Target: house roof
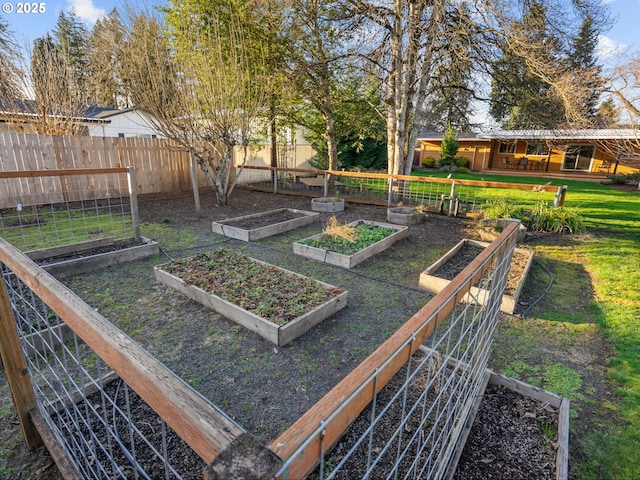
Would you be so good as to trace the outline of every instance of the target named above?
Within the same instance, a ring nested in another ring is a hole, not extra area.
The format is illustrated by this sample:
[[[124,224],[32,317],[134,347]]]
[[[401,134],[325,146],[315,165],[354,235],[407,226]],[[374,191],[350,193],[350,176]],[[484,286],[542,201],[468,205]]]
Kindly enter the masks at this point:
[[[417,139],[419,141],[442,140],[444,133],[440,131],[427,130],[419,132]],[[458,134],[458,141],[487,141],[491,139],[489,138],[482,137],[477,134],[473,132],[462,132]]]
[[[23,121],[27,121],[31,118],[35,118],[41,114],[37,102],[33,100],[9,99],[0,99],[0,122],[5,121],[9,118],[21,119]],[[90,115],[91,107],[82,114],[75,116],[66,116],[70,120],[80,123],[92,123],[105,124],[110,123],[110,120]],[[51,116],[66,117],[63,115],[54,115]]]
[[[87,117],[97,119],[105,119],[114,116],[123,114],[134,111],[141,111],[137,108],[120,109],[101,107],[89,107],[84,115]]]
[[[495,140],[599,140],[638,140],[640,137],[640,131],[633,129],[558,129],[554,130],[498,130],[480,134],[479,138]]]

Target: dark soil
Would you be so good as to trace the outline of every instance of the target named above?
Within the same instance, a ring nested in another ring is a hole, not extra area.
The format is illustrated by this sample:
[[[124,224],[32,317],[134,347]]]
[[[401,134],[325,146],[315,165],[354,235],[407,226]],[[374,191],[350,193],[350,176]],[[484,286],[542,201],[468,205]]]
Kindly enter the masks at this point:
[[[524,480],[549,480],[555,477],[555,464],[558,421],[558,411],[549,405],[520,395],[501,386],[488,385],[469,436],[466,443],[454,477],[455,480],[480,480],[497,479]]]
[[[185,480],[195,480],[202,479],[202,473],[206,464],[175,432],[165,425],[163,430],[162,420],[136,393],[126,387],[122,381],[116,380],[105,386],[104,390],[107,396],[113,400],[117,409],[107,402],[104,406],[100,393],[92,394],[77,406],[86,413],[90,427],[84,423],[81,424],[83,436],[89,437],[88,428],[102,445],[112,444],[111,458],[117,461],[111,462],[102,449],[96,449],[97,460],[103,464],[105,469],[102,473],[110,478],[121,478],[121,474],[113,469],[114,465],[124,466],[123,471],[126,478],[140,478],[134,468],[127,465],[127,456],[131,455],[132,448],[130,439],[134,438],[135,452],[140,467],[149,478],[173,480],[181,477]],[[159,452],[164,452],[166,448],[168,462],[178,473],[180,477],[165,471],[164,464],[154,454],[149,445]],[[109,426],[113,436],[120,440],[116,443],[108,437],[103,424],[105,420],[109,421]],[[119,412],[126,412],[135,422],[135,429],[131,428],[128,420]],[[141,442],[138,431],[144,436],[147,442]],[[61,421],[69,422],[63,413]],[[68,442],[74,442],[72,438],[67,438]],[[85,407],[85,403],[91,407]],[[54,421],[58,421],[54,415]]]
[[[225,221],[225,225],[227,225],[247,230],[252,230],[300,218],[307,216],[307,215],[290,210],[279,210],[281,211],[267,212],[263,215],[247,218],[239,218],[236,220],[231,220]]]
[[[456,276],[483,251],[482,247],[465,243],[445,264],[432,274],[443,279],[452,280]],[[513,252],[510,269],[505,290],[505,295],[513,295],[522,279],[529,257],[519,252]]]
[[[291,242],[318,233],[319,226],[310,226],[250,244],[222,238],[211,234],[211,222],[284,207],[308,210],[310,198],[253,192],[239,189],[232,195],[229,206],[219,207],[210,192],[201,194],[201,212],[196,212],[190,194],[169,197],[157,196],[140,199],[140,218],[148,225],[155,224],[174,232],[179,239],[168,248],[169,241],[157,236],[164,253],[173,257],[183,257],[224,244],[257,258],[349,290],[349,306],[325,321],[285,348],[276,348],[251,332],[232,328],[234,324],[154,282],[152,266],[167,262],[164,257],[135,262],[72,278],[64,281],[86,301],[121,328],[214,403],[266,444],[273,439],[326,393],[414,313],[430,299],[431,295],[416,288],[419,274],[463,238],[473,238],[474,221],[430,214],[421,225],[410,226],[409,237],[350,271],[317,263],[291,254]],[[362,219],[386,222],[386,209],[378,206],[350,204],[338,216],[342,223]],[[505,466],[484,456],[476,468],[485,469],[492,465],[504,473]],[[538,455],[530,455],[532,472],[540,461]],[[522,408],[517,402],[511,406],[517,419]],[[8,391],[2,388],[2,403],[9,403]],[[33,476],[12,476],[6,478],[41,478]],[[15,462],[25,462],[24,457],[15,456]],[[490,429],[481,427],[481,433],[491,434]],[[478,443],[490,443],[489,436]]]

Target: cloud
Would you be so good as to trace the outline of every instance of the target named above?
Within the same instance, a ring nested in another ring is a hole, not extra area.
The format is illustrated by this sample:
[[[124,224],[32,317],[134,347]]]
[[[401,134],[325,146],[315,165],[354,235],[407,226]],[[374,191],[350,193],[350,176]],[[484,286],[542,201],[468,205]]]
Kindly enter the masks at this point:
[[[68,0],[69,11],[71,10],[81,19],[93,25],[101,16],[106,15],[106,10],[97,7],[93,4],[93,0]]]
[[[610,38],[603,35],[599,35],[598,40],[598,44],[596,48],[596,52],[597,56],[601,59],[605,59],[615,57],[619,57],[627,50],[628,46],[624,44],[618,43]]]

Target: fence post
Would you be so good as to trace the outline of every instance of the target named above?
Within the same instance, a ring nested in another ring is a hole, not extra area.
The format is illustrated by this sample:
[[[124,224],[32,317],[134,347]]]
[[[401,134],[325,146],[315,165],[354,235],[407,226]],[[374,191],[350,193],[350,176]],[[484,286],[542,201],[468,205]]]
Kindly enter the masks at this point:
[[[0,282],[0,352],[12,398],[17,414],[24,439],[27,445],[28,450],[32,450],[43,444],[42,439],[29,415],[29,411],[35,407],[36,402],[26,361],[20,345],[20,340],[5,283],[3,278]]]
[[[387,203],[387,207],[390,207],[392,203],[393,187],[393,176],[389,174],[388,179],[388,192]]]
[[[128,184],[130,199],[130,204],[132,220],[135,242],[138,243],[141,241],[140,224],[138,208],[137,195],[137,184],[135,174],[135,168],[131,166],[126,167],[127,171]]]
[[[276,194],[277,194],[277,178],[278,174],[277,167],[270,167],[272,168],[273,184],[273,193]]]
[[[564,186],[559,187],[555,195],[554,202],[554,207],[563,207],[565,198],[568,187],[567,185],[562,185]]]
[[[189,150],[190,156],[190,161],[191,181],[195,204],[196,212],[200,212],[201,206],[200,208],[199,190],[197,178],[197,171],[195,155],[193,147]]]
[[[329,185],[328,178],[328,173],[325,171],[323,175],[323,197],[327,198],[329,196],[329,192],[328,183]]]
[[[457,217],[457,208],[454,208],[454,203],[457,204],[455,196],[456,192],[456,186],[455,181],[452,181],[450,195],[449,211],[447,215],[452,216],[452,214],[455,211]]]
[[[245,480],[272,479],[277,470],[282,465],[282,461],[268,448],[264,446],[249,433],[242,433],[204,469],[203,480],[225,480],[230,479]]]

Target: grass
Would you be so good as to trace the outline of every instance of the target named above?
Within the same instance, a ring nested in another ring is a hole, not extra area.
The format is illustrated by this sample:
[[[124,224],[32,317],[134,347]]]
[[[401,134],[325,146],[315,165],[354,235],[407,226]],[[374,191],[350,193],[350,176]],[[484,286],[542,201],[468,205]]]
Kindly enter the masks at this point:
[[[606,367],[615,389],[615,405],[602,407],[614,412],[619,421],[590,431],[581,442],[576,477],[587,479],[625,479],[636,478],[640,469],[640,390],[640,220],[640,193],[623,191],[593,182],[554,179],[551,184],[568,186],[565,206],[578,209],[590,234],[563,245],[543,248],[537,251],[543,262],[556,269],[556,277],[574,279],[564,284],[556,282],[548,295],[552,300],[544,311],[535,311],[536,317],[547,322],[566,322],[570,330],[595,324],[610,345],[613,353],[609,358]],[[516,375],[538,381],[544,388],[579,399],[585,394],[577,392],[584,389],[580,375],[568,366],[552,363],[540,371],[533,367],[539,359],[527,358],[508,362],[505,370]],[[545,178],[493,176],[483,175],[484,180],[518,183],[547,183]],[[588,300],[580,299],[576,292],[589,286],[593,289]],[[478,179],[478,175],[454,174],[454,178]],[[511,201],[519,202],[522,195],[509,191]],[[519,330],[520,335],[527,335],[528,325]]]
[[[72,244],[109,237],[118,238],[133,237],[132,221],[129,215],[114,215],[96,210],[38,210],[34,207],[30,207],[19,212],[3,208],[0,212],[0,235],[22,251],[27,251]]]

